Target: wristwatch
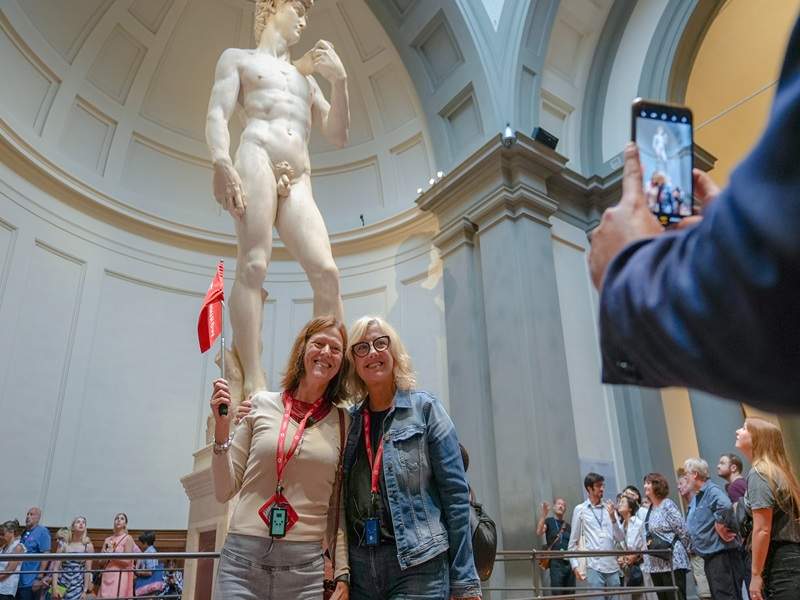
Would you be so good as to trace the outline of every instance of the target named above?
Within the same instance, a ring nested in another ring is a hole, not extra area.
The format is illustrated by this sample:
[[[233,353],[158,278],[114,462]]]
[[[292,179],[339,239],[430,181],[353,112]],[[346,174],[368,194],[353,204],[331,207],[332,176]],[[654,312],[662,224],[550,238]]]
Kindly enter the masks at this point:
[[[335,578],[334,580],[336,583],[343,582],[347,584],[349,587],[350,581],[350,577],[349,573],[345,573]]]

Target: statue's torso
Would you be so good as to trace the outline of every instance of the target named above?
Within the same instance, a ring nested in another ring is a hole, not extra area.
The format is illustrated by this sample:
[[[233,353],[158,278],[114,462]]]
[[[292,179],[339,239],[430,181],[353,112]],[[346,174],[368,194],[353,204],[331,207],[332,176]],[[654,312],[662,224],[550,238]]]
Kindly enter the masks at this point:
[[[247,122],[241,141],[252,141],[265,148],[273,164],[283,161],[288,161],[297,175],[309,170],[308,144],[312,120],[311,109],[313,98],[312,87],[306,78],[290,63],[256,51],[242,50],[239,62],[239,71],[244,109],[247,116]]]

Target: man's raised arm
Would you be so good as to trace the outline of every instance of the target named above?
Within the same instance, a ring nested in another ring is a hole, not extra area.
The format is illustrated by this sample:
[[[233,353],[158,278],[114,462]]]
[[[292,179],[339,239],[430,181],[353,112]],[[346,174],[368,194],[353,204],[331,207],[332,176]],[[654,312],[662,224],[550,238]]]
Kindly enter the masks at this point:
[[[228,124],[235,108],[240,88],[237,58],[238,50],[228,49],[222,53],[216,67],[214,85],[211,92],[206,122],[206,139],[214,169],[214,196],[223,208],[230,211],[237,217],[241,217],[244,212],[246,204],[239,175],[235,170],[230,155],[230,135]]]

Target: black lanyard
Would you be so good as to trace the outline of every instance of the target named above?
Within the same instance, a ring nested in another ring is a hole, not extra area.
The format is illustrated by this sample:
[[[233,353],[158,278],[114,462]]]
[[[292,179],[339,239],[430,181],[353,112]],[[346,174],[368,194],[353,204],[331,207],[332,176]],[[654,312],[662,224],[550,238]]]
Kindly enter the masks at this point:
[[[595,511],[596,506],[595,508],[594,506],[590,504],[590,509],[593,516],[595,520],[600,528],[601,530],[603,527],[603,519],[604,521],[603,512],[604,508],[601,503],[600,510],[601,510],[600,514],[600,518],[598,520],[597,514]]]

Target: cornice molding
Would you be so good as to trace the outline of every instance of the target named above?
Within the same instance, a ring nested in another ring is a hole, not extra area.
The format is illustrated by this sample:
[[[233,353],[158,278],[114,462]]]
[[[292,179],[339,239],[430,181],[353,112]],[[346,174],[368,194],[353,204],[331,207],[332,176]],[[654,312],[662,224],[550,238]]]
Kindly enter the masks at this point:
[[[224,257],[236,257],[236,239],[234,235],[197,228],[169,221],[133,208],[104,193],[60,168],[15,132],[8,122],[0,117],[0,161],[33,185],[72,208],[93,218],[146,239],[192,251]],[[386,219],[360,228],[335,233],[330,236],[334,256],[364,252],[402,241],[412,235],[437,230],[436,216],[412,207]],[[293,259],[277,235],[273,245],[273,260],[288,261]]]
[[[434,184],[416,200],[420,210],[434,212],[439,216],[443,227],[461,216],[472,212],[474,206],[493,196],[502,188],[516,189],[520,186],[546,194],[548,178],[563,171],[568,159],[519,132],[516,142],[507,148],[499,135],[494,136],[452,171]]]
[[[476,225],[465,216],[459,220],[454,221],[440,231],[433,239],[433,243],[439,251],[441,259],[443,259],[463,246],[474,246],[474,239],[476,231]]]
[[[517,132],[517,141],[508,147],[503,146],[501,136],[495,136],[443,178],[435,183],[416,200],[421,211],[436,213],[439,219],[441,232],[433,240],[444,256],[464,243],[471,243],[474,230],[479,234],[503,219],[529,218],[548,225],[550,217],[557,216],[587,231],[596,226],[604,210],[618,201],[621,193],[622,166],[605,176],[597,175],[585,176],[566,167],[567,159],[523,134]],[[713,168],[717,158],[695,144],[694,163],[705,172]]]
[[[214,490],[210,467],[196,470],[180,479],[182,485],[189,500],[194,500],[213,496]]]

